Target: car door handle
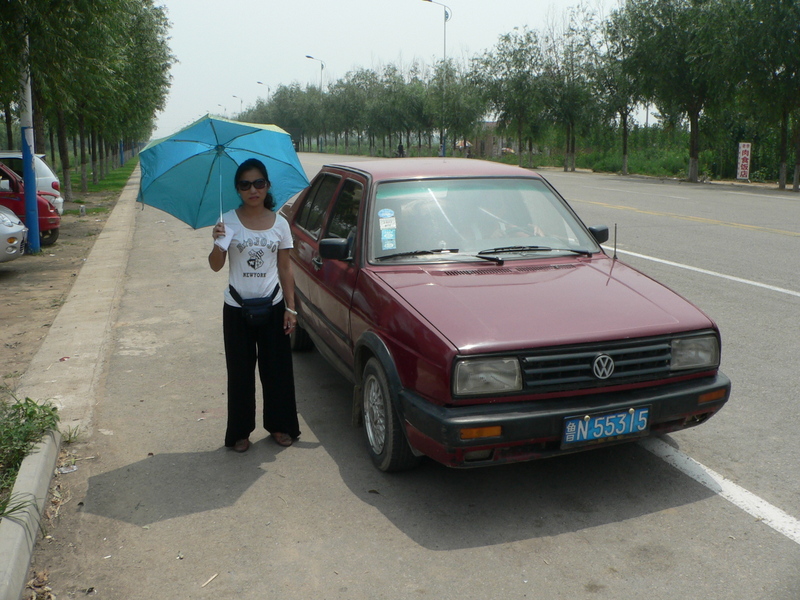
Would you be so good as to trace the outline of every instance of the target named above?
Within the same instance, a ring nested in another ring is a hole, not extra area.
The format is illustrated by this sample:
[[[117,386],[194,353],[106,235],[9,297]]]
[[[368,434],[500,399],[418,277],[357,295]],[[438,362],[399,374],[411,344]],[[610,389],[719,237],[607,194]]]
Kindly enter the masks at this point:
[[[313,265],[316,270],[320,270],[321,269],[323,265],[323,261],[322,260],[319,256],[315,256],[311,261]]]

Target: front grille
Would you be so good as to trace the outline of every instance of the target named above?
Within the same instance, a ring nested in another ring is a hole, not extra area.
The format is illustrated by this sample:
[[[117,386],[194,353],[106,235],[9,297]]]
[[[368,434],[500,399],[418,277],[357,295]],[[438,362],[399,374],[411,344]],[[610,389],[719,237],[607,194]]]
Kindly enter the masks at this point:
[[[526,388],[530,391],[541,392],[576,389],[624,384],[665,378],[670,375],[671,344],[669,338],[650,339],[602,343],[529,352],[520,356]],[[614,362],[614,371],[608,379],[597,378],[593,371],[593,363],[600,354],[608,355]]]

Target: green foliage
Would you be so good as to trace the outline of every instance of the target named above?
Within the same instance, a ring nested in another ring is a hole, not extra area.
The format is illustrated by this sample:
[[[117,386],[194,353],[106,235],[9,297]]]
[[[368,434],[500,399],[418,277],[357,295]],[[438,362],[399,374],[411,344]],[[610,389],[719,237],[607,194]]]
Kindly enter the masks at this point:
[[[0,517],[19,509],[11,496],[11,491],[22,461],[47,432],[57,428],[59,418],[56,407],[49,403],[39,404],[29,398],[23,400],[13,399],[0,399]]]
[[[132,173],[138,164],[138,156],[125,162],[123,166],[113,170],[102,180],[96,184],[90,183],[88,187],[89,192],[112,192],[116,193],[121,192],[129,180]]]

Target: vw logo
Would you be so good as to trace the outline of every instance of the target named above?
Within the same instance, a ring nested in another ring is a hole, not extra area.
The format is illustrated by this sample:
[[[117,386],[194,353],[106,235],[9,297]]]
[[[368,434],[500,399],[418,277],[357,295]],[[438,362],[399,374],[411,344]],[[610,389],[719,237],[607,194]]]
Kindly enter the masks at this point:
[[[604,380],[609,378],[613,374],[615,366],[613,359],[609,356],[605,354],[600,354],[594,359],[592,367],[594,375],[599,379]]]

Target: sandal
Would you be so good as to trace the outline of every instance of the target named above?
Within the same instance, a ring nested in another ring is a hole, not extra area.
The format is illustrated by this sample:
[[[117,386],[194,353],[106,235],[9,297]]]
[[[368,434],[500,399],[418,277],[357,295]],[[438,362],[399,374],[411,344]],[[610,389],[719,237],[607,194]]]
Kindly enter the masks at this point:
[[[292,438],[288,434],[280,432],[276,432],[271,434],[274,441],[279,445],[285,447],[291,446],[293,442]]]
[[[246,452],[249,448],[250,444],[249,438],[245,438],[236,442],[233,447],[233,451],[240,453]]]

